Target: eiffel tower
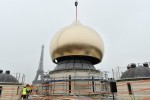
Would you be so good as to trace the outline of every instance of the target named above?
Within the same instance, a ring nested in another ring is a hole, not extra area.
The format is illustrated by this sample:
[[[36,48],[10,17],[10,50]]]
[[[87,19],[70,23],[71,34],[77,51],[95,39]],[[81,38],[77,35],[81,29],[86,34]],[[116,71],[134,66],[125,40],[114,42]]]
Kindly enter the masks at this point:
[[[36,76],[32,83],[34,85],[38,84],[42,84],[44,80],[44,76],[43,78],[44,74],[43,67],[43,58],[44,54],[43,56],[44,52],[44,45],[42,45],[42,47],[40,59],[38,70],[36,74]],[[40,75],[40,79],[39,77]]]

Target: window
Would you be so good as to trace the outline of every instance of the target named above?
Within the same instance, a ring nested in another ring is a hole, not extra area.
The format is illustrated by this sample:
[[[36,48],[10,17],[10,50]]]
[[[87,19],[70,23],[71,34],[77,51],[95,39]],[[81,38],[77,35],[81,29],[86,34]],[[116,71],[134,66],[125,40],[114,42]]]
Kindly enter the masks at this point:
[[[71,75],[69,75],[69,95],[71,92]]]
[[[2,86],[0,86],[0,97],[2,93]]]

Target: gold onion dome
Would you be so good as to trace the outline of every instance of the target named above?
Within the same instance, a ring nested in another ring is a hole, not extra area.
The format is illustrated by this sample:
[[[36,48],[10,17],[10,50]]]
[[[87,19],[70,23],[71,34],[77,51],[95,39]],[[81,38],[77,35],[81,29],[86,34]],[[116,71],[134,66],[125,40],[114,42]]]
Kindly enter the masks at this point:
[[[101,62],[103,55],[104,51],[104,47],[103,42],[101,38],[98,34],[97,32],[90,28],[86,26],[81,24],[79,21],[75,21],[74,23],[64,28],[57,32],[57,33],[53,38],[51,42],[50,49],[50,51],[51,57],[54,63],[58,63],[60,61],[69,57],[76,57],[89,60],[91,63],[96,64],[100,62]]]

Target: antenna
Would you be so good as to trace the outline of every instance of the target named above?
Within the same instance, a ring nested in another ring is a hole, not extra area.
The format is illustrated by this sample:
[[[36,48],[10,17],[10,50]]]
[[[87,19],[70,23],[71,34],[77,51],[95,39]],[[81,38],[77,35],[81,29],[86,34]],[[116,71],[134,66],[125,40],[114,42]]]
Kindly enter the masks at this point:
[[[76,11],[76,24],[77,22],[77,8],[78,4],[77,0],[75,1]]]

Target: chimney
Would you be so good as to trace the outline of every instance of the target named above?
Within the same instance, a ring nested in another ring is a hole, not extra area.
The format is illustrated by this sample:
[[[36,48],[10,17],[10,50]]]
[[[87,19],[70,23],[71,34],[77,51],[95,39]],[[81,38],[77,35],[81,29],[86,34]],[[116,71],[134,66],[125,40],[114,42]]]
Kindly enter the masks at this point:
[[[3,73],[3,70],[0,70],[0,74]]]
[[[149,68],[149,66],[147,62],[145,62],[144,64],[143,62],[143,67],[145,67]]]
[[[136,64],[134,63],[132,63],[130,64],[131,68],[135,68],[136,66]]]
[[[128,69],[132,68],[131,67],[128,63],[127,68]]]
[[[10,71],[8,70],[4,73],[9,74],[10,74]]]

